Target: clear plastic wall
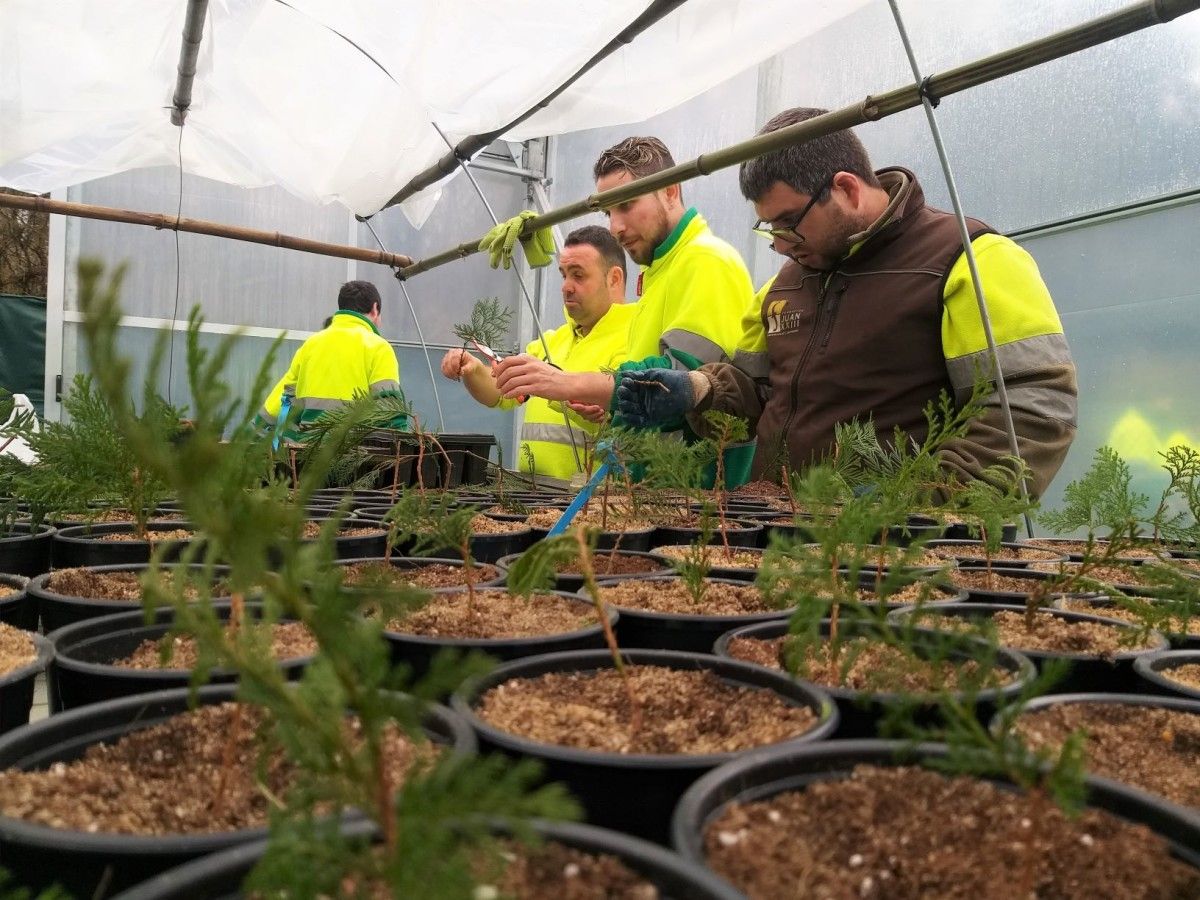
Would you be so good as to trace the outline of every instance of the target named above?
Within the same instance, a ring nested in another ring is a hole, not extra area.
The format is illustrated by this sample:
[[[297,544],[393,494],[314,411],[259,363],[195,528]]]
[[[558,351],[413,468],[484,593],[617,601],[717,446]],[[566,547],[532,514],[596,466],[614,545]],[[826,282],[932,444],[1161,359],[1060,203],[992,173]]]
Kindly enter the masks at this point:
[[[1200,341],[1200,254],[1196,253],[1200,213],[1200,14],[1191,16],[944,99],[936,111],[966,212],[1016,236],[1033,253],[1054,296],[1079,369],[1080,427],[1073,449],[1044,502],[1058,504],[1063,486],[1086,469],[1097,447],[1109,442],[1130,460],[1138,487],[1152,491],[1162,484],[1154,451],[1176,441],[1200,448],[1200,365],[1196,349]],[[774,114],[793,105],[837,108],[913,80],[887,3],[877,2],[841,20],[778,57],[673,111],[643,123],[568,135],[557,140],[554,199],[561,203],[590,191],[592,166],[600,150],[631,134],[656,134],[670,146],[679,160],[746,138]],[[1006,0],[903,0],[900,4],[922,73],[932,74],[1122,8],[1122,0],[1065,0],[1047,5]],[[857,129],[877,166],[903,165],[918,173],[930,204],[949,210],[949,198],[923,110],[917,108]],[[748,230],[755,217],[729,170],[685,186],[685,198],[699,207],[717,233],[740,249],[758,285],[779,269],[779,258]],[[1068,219],[1189,190],[1198,192],[1190,201],[1088,219],[1066,230],[1040,229]]]
[[[1200,215],[1196,199],[1146,206],[1154,199],[1200,187],[1200,15],[1193,15],[945,99],[937,112],[967,212],[1017,236],[1034,253],[1054,294],[1079,367],[1081,421],[1078,439],[1046,502],[1057,503],[1063,486],[1085,469],[1098,445],[1109,441],[1130,458],[1143,488],[1156,484],[1152,449],[1174,439],[1200,446],[1196,306],[1200,256],[1195,251]],[[131,315],[171,318],[200,303],[209,322],[312,331],[333,308],[337,287],[350,277],[370,278],[385,297],[384,335],[395,342],[417,342],[416,328],[395,281],[386,268],[199,236],[181,235],[180,293],[176,314],[174,233],[73,219],[68,230],[68,264],[79,254],[130,262],[124,301]],[[599,151],[632,133],[662,136],[680,161],[748,137],[772,114],[793,105],[837,107],[912,81],[888,6],[881,0],[694,100],[644,123],[580,132],[552,139],[550,201],[558,205],[592,193],[591,167]],[[1039,4],[1009,0],[908,0],[901,5],[919,63],[928,75],[1121,8],[1125,0],[1066,0]],[[339,207],[313,208],[273,188],[247,191],[184,176],[183,215],[374,247],[372,236]],[[512,273],[493,272],[479,255],[418,276],[407,284],[428,343],[453,344],[450,328],[480,296],[497,296],[522,312],[513,344],[529,341],[534,332]],[[372,221],[388,249],[421,258],[483,233],[491,222],[466,178],[452,181],[429,222],[418,232],[394,209]],[[749,230],[755,214],[739,194],[734,170],[687,183],[684,196],[744,255],[758,284],[778,269],[778,257]],[[918,108],[857,130],[878,165],[902,164],[919,173],[931,204],[948,209],[949,201],[923,112]],[[98,181],[71,192],[71,200],[173,212],[178,201],[178,172],[152,169]],[[510,440],[512,417],[478,408],[457,385],[438,383],[448,430],[492,432]],[[403,384],[426,422],[437,421],[425,358],[419,349],[398,345]],[[531,205],[520,179],[478,171],[475,175],[501,218]],[[235,382],[246,387],[269,339],[248,337],[234,364]],[[546,277],[545,327],[562,323],[556,272]],[[1059,228],[1054,224],[1131,203],[1140,208]],[[131,328],[127,345],[138,354],[148,353],[151,331]],[[63,374],[73,374],[75,325],[66,325]],[[182,403],[178,370],[182,355],[175,353],[174,399]],[[281,372],[292,347],[283,347],[276,368]],[[563,227],[603,222],[593,215]],[[76,306],[68,280],[67,309]],[[429,351],[435,368],[443,350]]]

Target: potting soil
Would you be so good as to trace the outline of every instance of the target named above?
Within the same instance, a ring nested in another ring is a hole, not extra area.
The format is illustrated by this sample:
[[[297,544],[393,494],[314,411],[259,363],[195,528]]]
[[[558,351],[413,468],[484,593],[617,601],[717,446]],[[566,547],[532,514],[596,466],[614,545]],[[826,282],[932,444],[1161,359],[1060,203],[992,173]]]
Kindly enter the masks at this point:
[[[429,589],[465,586],[464,567],[439,563],[424,564],[414,567],[401,567],[379,562],[361,562],[349,564],[343,567],[343,586],[355,586],[365,582],[378,587],[396,586],[412,586]],[[475,583],[493,580],[498,577],[499,571],[494,565],[476,563],[473,567],[473,579]]]
[[[129,655],[112,663],[116,667],[132,669],[165,669],[192,670],[198,662],[198,654],[195,641],[192,637],[179,635],[170,638],[170,654],[166,661],[162,659],[160,640],[145,640]],[[295,622],[273,624],[270,653],[276,660],[288,660],[315,654],[318,648],[317,641],[303,624]]]
[[[955,659],[932,661],[909,655],[894,647],[862,638],[853,638],[843,643],[838,658],[834,658],[825,642],[811,649],[804,659],[805,666],[797,672],[798,676],[821,685],[863,691],[919,693],[935,693],[941,690],[960,690],[967,686],[976,689],[999,687],[1012,681],[1012,674],[1004,668],[993,668],[986,678],[981,680],[979,663],[974,660]],[[735,638],[729,642],[727,652],[732,657],[787,672],[784,654],[787,636],[772,639]]]
[[[285,797],[296,770],[280,751],[268,754],[264,774],[265,792],[258,782],[257,759],[264,745],[260,734],[265,718],[262,708],[225,702],[184,713],[157,725],[127,734],[114,743],[93,745],[77,761],[55,763],[45,770],[27,772],[10,769],[0,774],[0,814],[52,827],[74,831],[154,835],[207,833],[267,825],[270,802],[266,794]],[[385,738],[391,782],[398,787],[415,761],[437,751],[428,745],[414,746],[395,728]],[[348,719],[346,728],[357,729],[357,723]]]
[[[731,805],[705,829],[705,853],[710,866],[754,900],[792,900],[797,897],[882,898],[889,900],[929,900],[933,898],[1000,900],[1035,896],[1044,900],[1119,900],[1200,897],[1200,872],[1172,858],[1165,841],[1145,828],[1091,808],[1071,819],[1044,797],[1039,801],[970,777],[950,778],[924,769],[859,766],[848,779],[816,782],[802,792],[788,792],[760,802]]]
[[[1200,714],[1148,706],[1107,703],[1072,702],[1058,704],[1024,714],[1017,719],[1015,728],[1033,750],[1047,748],[1056,754],[1064,741],[1075,731],[1082,730],[1085,736],[1086,771],[1146,790],[1184,806],[1200,808]]]
[[[475,590],[475,599],[472,604],[466,591],[437,594],[425,605],[402,617],[389,621],[387,629],[394,632],[435,637],[485,639],[516,638],[566,633],[588,627],[597,621],[590,606],[553,594],[535,594],[528,598],[512,595],[502,589]]]
[[[29,634],[8,624],[0,622],[0,677],[32,663],[37,659],[37,650]]]
[[[682,580],[661,580],[631,579],[601,586],[601,598],[605,603],[632,609],[675,614],[716,616],[757,614],[776,611],[776,607],[768,603],[757,588],[750,584],[738,585],[722,582],[706,582],[701,600],[695,601]]]
[[[56,571],[47,580],[45,586],[47,590],[59,595],[69,597],[78,597],[95,600],[132,601],[140,602],[144,594],[140,579],[144,570],[99,572],[81,568],[70,568]],[[161,570],[160,576],[169,590],[173,578],[171,570]],[[184,595],[190,599],[196,599],[198,595],[194,587],[189,584]],[[214,587],[214,596],[224,591],[224,585],[219,582]]]
[[[1036,611],[1034,629],[1026,629],[1024,613],[1008,610],[1000,610],[991,617],[1000,645],[1014,649],[1079,654],[1107,658],[1123,653],[1156,646],[1156,642],[1152,637],[1142,641],[1131,640],[1135,633],[1132,629],[1114,623],[1067,619],[1043,610]],[[967,619],[930,613],[927,617],[921,617],[920,624],[944,630],[968,630],[974,627]]]
[[[1162,669],[1158,671],[1163,677],[1200,691],[1200,664],[1188,664],[1184,665]]]
[[[816,725],[819,719],[810,708],[792,705],[770,691],[731,685],[709,671],[684,671],[655,666],[626,666],[625,670],[640,708],[640,729],[631,731],[632,712],[622,675],[613,669],[585,672],[548,673],[534,678],[514,678],[486,692],[475,709],[480,717],[501,730],[547,744],[622,754],[706,754],[734,752],[798,737]]]

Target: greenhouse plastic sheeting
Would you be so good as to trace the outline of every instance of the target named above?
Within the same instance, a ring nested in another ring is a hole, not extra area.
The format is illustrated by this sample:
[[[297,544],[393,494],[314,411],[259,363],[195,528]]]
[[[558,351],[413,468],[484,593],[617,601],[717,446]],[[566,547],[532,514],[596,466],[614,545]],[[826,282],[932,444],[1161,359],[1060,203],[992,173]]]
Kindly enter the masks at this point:
[[[0,184],[41,193],[139,167],[181,164],[185,172],[247,187],[275,184],[312,203],[340,202],[358,214],[374,214],[416,173],[435,162],[448,149],[431,124],[436,122],[452,141],[501,127],[531,108],[644,12],[649,0],[539,0],[407,0],[210,0],[190,109],[182,135],[169,118],[187,4],[160,0],[5,0],[0,30]],[[558,100],[507,136],[513,139],[639,121],[695,96],[863,6],[868,0],[689,0],[582,78]],[[406,202],[405,213],[419,227],[438,200],[436,187]]]

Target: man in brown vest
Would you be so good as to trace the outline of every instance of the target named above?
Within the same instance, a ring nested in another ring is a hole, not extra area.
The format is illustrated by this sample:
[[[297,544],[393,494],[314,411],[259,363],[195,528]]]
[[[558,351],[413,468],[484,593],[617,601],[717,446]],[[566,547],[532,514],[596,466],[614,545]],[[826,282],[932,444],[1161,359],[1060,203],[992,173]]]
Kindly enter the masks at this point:
[[[740,187],[760,218],[756,227],[788,261],[761,291],[732,363],[706,365],[694,372],[650,370],[618,390],[618,409],[630,424],[648,424],[686,412],[694,429],[703,411],[713,409],[749,418],[759,437],[753,476],[771,477],[783,461],[797,468],[830,454],[836,423],[871,419],[881,441],[889,443],[896,426],[919,441],[925,435],[924,407],[944,390],[960,404],[969,397],[976,379],[991,372],[986,338],[957,224],[951,214],[926,206],[916,175],[898,166],[874,171],[864,146],[847,130],[750,160],[741,166]],[[1077,398],[1075,370],[1057,311],[1030,255],[980,221],[967,220],[1023,460],[1031,467],[1030,491],[1040,496],[1059,468],[1075,435]],[[995,389],[966,435],[940,450],[941,465],[961,478],[973,478],[1011,452]],[[822,114],[826,110],[797,107],[777,115],[762,128],[763,134]]]

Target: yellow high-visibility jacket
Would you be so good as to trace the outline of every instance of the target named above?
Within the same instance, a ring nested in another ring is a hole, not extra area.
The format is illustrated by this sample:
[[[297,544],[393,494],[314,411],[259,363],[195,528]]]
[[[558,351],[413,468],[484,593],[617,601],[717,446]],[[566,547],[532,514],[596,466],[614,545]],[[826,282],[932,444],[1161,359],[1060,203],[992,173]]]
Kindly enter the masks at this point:
[[[340,310],[333,315],[331,325],[308,338],[296,352],[287,371],[270,393],[258,415],[258,424],[270,427],[276,425],[285,392],[291,397],[292,417],[301,424],[312,421],[327,410],[338,408],[357,394],[399,392],[399,370],[395,352],[366,316],[350,310]],[[301,435],[288,429],[287,437],[294,438]],[[393,427],[404,427],[406,422],[393,422]]]
[[[653,368],[694,370],[706,364],[729,363],[742,335],[743,321],[754,307],[755,294],[749,273],[737,249],[715,236],[695,209],[691,207],[656,251],[650,265],[643,268],[640,280],[641,295],[630,331],[629,361],[621,366],[616,377]],[[754,440],[729,447],[725,453],[725,487],[733,488],[748,480],[754,451]],[[680,431],[686,441],[696,437],[686,422],[664,423],[663,431]],[[713,479],[710,472],[705,483]]]
[[[524,405],[525,419],[521,434],[522,458],[512,466],[523,471],[527,470],[526,454],[532,454],[534,474],[567,480],[587,469],[591,445],[598,426],[584,420],[568,410],[566,414],[551,406],[549,401],[539,397],[530,397]],[[557,329],[544,333],[553,364],[565,371],[580,372],[615,369],[628,358],[627,345],[629,328],[636,311],[634,304],[614,303],[586,336],[581,336],[571,319]],[[541,339],[535,339],[526,346],[526,353],[544,360],[545,354]],[[497,408],[512,409],[518,405],[515,400],[500,398]]]

